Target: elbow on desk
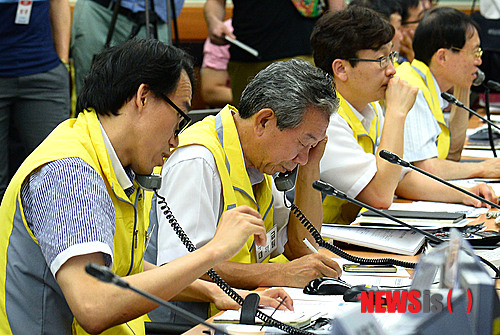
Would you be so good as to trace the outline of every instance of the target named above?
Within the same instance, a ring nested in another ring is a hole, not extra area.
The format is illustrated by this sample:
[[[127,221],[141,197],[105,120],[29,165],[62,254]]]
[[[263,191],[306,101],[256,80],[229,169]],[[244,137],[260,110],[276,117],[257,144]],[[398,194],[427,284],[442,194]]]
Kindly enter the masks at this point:
[[[387,209],[391,206],[393,201],[393,197],[385,199],[384,197],[375,197],[370,203],[371,206],[376,208],[379,209]]]
[[[369,194],[360,194],[360,196],[356,197],[356,199],[378,209],[387,209],[392,205],[394,198],[394,193],[386,194],[385,192],[381,193],[376,192],[372,192]]]

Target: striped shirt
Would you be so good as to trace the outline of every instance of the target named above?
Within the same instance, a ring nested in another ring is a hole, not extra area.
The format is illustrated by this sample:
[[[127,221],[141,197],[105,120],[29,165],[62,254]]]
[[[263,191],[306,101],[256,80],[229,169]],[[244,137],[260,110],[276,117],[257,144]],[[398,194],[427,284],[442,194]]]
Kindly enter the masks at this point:
[[[26,180],[21,189],[21,196],[25,216],[29,226],[37,240],[54,277],[62,265],[71,257],[99,252],[103,253],[106,266],[112,266],[115,225],[115,210],[103,179],[92,167],[80,158],[73,157],[52,161],[35,170]],[[135,191],[131,181],[136,177],[130,168],[124,169],[121,165],[111,144],[104,131],[101,127],[105,144],[119,182],[129,197]]]

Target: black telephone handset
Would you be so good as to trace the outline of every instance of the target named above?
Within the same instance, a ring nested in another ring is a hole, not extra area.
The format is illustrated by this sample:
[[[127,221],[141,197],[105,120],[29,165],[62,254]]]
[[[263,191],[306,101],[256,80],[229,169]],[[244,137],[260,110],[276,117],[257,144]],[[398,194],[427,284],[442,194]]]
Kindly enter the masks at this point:
[[[161,186],[161,176],[156,174],[153,174],[149,175],[136,175],[135,178],[140,187],[148,191],[155,191],[155,190],[160,188]]]
[[[288,191],[294,188],[298,169],[298,164],[292,171],[288,171],[284,173],[278,173],[274,179],[275,185],[277,189],[278,190],[284,192]]]

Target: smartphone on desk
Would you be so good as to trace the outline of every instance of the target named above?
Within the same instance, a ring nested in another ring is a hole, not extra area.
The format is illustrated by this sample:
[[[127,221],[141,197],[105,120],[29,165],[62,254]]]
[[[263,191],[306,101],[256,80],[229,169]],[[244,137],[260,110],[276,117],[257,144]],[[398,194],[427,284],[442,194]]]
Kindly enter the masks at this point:
[[[393,273],[397,272],[397,268],[393,265],[377,265],[357,264],[344,264],[342,269],[346,272],[361,273]]]

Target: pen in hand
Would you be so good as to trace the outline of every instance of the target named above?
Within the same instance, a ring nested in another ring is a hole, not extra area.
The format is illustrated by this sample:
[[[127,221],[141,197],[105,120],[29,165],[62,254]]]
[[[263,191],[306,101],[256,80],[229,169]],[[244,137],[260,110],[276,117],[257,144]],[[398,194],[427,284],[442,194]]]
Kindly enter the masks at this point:
[[[309,249],[314,253],[318,253],[318,251],[310,242],[307,238],[304,238],[303,241],[304,243],[308,248]]]
[[[303,241],[304,243],[308,248],[309,249],[314,253],[319,253],[317,249],[313,246],[307,238],[304,238]],[[337,279],[340,279],[340,277],[339,275]]]

